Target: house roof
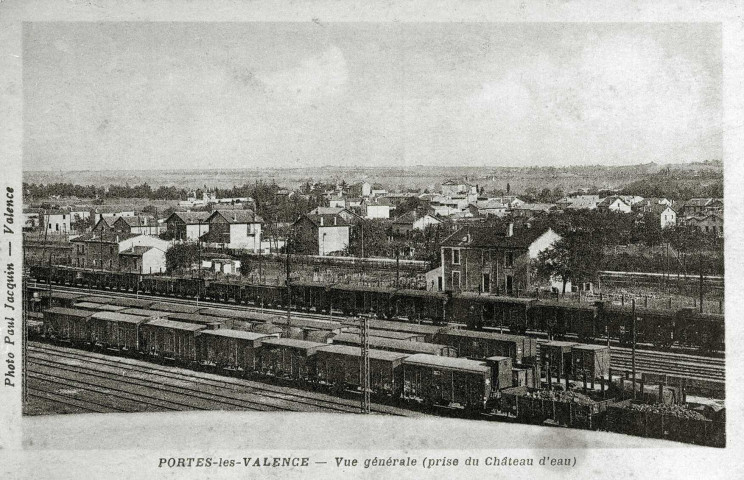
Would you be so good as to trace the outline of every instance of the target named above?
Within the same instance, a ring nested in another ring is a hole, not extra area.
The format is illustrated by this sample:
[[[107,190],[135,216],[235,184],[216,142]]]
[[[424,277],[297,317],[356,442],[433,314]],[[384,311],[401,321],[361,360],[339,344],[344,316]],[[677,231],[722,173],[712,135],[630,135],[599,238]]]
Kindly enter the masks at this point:
[[[263,219],[252,210],[248,209],[240,210],[223,210],[217,209],[208,217],[207,221],[211,222],[212,219],[218,215],[222,216],[228,223],[233,224],[263,223]]]
[[[119,218],[124,218],[122,217],[101,217],[98,222],[94,225],[94,229],[98,224],[103,223],[108,227],[113,227],[116,222]]]
[[[201,223],[206,223],[207,218],[210,216],[210,212],[200,211],[193,212],[175,212],[169,216],[166,222],[170,220],[174,216],[182,220],[186,224],[198,224],[201,220]]]
[[[116,217],[115,223],[124,223],[130,227],[152,226],[156,226],[158,224],[153,217],[147,216],[134,216],[130,217]]]
[[[649,207],[650,212],[657,214],[661,214],[662,213],[668,208],[675,212],[676,214],[676,210],[672,207],[670,205],[657,203],[652,203]]]
[[[419,218],[415,211],[410,211],[395,219],[393,223],[396,224],[413,224]]]
[[[319,227],[332,227],[349,226],[349,222],[338,214],[305,214],[297,220],[297,222],[301,221],[303,217],[308,219],[314,226]]]
[[[459,229],[453,234],[446,238],[442,243],[442,247],[474,247],[487,248],[491,247],[504,248],[527,248],[548,230],[528,229],[515,230],[513,236],[507,237],[504,228],[486,227],[476,227],[468,226]]]
[[[607,207],[611,206],[614,202],[619,200],[620,201],[627,205],[628,205],[628,202],[627,202],[620,197],[616,196],[610,196],[601,200],[597,205],[597,207]]]
[[[156,247],[148,246],[134,246],[130,248],[125,250],[124,250],[119,253],[120,255],[133,256],[141,256],[148,251]]]
[[[538,211],[548,211],[557,206],[551,203],[525,203],[520,205],[516,205],[511,209],[515,210]]]
[[[77,236],[69,241],[71,242],[82,242],[87,243],[94,242],[118,244],[122,241],[142,235],[140,234],[110,232],[91,232]]]
[[[688,200],[683,204],[686,206],[692,206],[703,207],[707,205],[713,201],[715,199],[711,198],[693,198]]]

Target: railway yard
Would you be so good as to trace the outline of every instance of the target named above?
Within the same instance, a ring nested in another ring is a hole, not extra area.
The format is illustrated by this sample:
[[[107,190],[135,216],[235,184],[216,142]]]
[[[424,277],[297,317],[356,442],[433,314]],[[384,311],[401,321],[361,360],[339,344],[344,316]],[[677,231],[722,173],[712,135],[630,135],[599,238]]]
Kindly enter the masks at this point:
[[[281,286],[264,289],[231,285],[222,290],[207,285],[194,296],[185,288],[135,288],[90,281],[82,284],[42,272],[27,280],[29,345],[26,414],[134,412],[201,410],[286,411],[328,413],[357,413],[361,411],[382,415],[455,417],[600,430],[714,446],[725,446],[725,362],[721,336],[691,344],[693,321],[722,322],[722,316],[676,311],[666,316],[675,325],[659,335],[663,313],[632,307],[636,325],[629,324],[621,309],[505,299],[478,310],[476,318],[464,300],[483,303],[483,298],[451,298],[439,305],[440,297],[400,291],[391,294],[380,288],[332,290],[305,285],[282,297]],[[370,387],[364,395],[364,359]],[[628,344],[628,326],[633,328],[635,342]]]

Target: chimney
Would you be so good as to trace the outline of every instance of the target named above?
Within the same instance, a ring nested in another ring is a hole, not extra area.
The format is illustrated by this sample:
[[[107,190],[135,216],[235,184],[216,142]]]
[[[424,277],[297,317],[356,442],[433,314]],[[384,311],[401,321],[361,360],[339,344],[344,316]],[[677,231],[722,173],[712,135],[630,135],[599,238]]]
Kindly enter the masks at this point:
[[[512,222],[509,222],[507,226],[506,235],[508,237],[512,237],[513,235],[513,226],[514,226]]]
[[[324,226],[324,217],[322,216],[320,216],[320,226]]]
[[[334,216],[334,226],[338,225],[337,224],[337,218],[338,217]]]

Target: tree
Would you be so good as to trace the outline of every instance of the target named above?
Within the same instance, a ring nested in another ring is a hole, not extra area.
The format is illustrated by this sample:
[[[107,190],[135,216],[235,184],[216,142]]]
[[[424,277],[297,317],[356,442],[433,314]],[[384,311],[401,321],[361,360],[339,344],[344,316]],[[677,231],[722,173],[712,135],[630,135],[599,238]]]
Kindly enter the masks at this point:
[[[537,277],[548,279],[558,277],[562,282],[562,293],[565,294],[566,286],[569,280],[575,283],[588,279],[593,279],[601,265],[603,254],[601,244],[597,244],[589,234],[579,231],[574,231],[559,239],[550,247],[540,252],[533,266]]]
[[[508,182],[507,181],[506,189],[506,193],[509,194],[511,189],[510,183]]]
[[[196,262],[198,261],[198,246],[195,244],[178,244],[171,247],[166,253],[166,268],[169,274],[170,273],[188,268]]]

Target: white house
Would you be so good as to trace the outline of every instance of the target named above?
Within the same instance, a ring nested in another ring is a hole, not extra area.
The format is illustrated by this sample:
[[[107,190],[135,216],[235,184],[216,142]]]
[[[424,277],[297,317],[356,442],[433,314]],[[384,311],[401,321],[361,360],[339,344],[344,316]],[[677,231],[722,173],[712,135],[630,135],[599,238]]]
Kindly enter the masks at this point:
[[[202,240],[208,243],[220,245],[234,249],[246,249],[256,252],[260,250],[263,219],[251,210],[216,210],[206,219],[209,226],[209,232],[202,236]]]
[[[366,205],[366,213],[365,217],[368,219],[390,219],[390,205],[378,205],[372,204],[370,205]]]
[[[607,211],[625,213],[631,213],[632,209],[630,204],[625,201],[622,198],[615,196],[604,198],[596,207],[601,211]]]

